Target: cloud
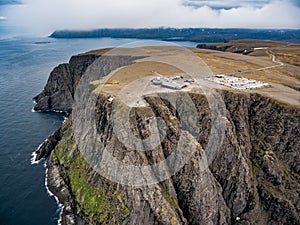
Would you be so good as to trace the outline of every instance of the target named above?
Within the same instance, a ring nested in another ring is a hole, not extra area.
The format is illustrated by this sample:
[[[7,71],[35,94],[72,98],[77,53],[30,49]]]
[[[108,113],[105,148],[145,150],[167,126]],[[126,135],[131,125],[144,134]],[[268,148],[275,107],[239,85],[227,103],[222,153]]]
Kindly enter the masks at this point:
[[[0,21],[6,20],[7,19],[3,16],[0,16]]]
[[[125,0],[45,0],[22,0],[22,5],[7,6],[4,11],[4,15],[7,19],[8,23],[25,28],[32,32],[47,34],[57,29],[91,29],[95,28],[146,27],[157,27],[161,26],[178,27],[203,27],[258,28],[300,28],[300,8],[297,6],[298,0],[277,0],[273,1],[269,0],[254,1],[246,0],[239,1],[235,0],[224,1],[216,0],[207,1],[197,0]],[[198,3],[198,7],[189,7],[192,4]]]
[[[226,0],[228,1],[220,0],[186,0],[184,3],[185,5],[190,6],[197,8],[203,7],[204,6],[208,6],[214,9],[228,9],[242,7],[248,6],[257,7],[261,7],[272,2],[269,0]]]

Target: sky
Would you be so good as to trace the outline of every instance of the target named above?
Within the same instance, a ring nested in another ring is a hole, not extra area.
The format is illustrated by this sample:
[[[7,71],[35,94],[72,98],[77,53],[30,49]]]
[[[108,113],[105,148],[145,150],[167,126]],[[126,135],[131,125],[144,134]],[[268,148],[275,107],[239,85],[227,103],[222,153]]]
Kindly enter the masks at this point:
[[[180,28],[184,27],[223,28],[295,28],[300,29],[300,0],[210,0],[0,0],[0,26],[4,24],[8,26],[18,27],[29,32],[43,34],[48,34],[55,30],[62,29],[69,29],[84,30],[98,28],[125,28],[162,27],[176,27]]]

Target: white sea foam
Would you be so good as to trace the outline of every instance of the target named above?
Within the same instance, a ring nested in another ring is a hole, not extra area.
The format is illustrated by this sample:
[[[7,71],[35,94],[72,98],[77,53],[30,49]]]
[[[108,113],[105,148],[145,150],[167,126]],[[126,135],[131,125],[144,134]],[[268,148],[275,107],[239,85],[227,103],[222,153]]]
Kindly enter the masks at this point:
[[[64,113],[64,111],[54,110],[47,110],[47,112],[51,112],[60,113]]]
[[[37,155],[35,150],[31,155],[32,156],[30,162],[31,160],[31,165],[38,164],[39,164],[40,160],[39,161],[35,160]]]
[[[63,123],[65,123],[65,121],[69,118],[66,116],[62,117],[64,118]]]
[[[39,149],[40,151],[40,149],[45,142],[48,141],[48,138],[44,140],[31,155],[32,156],[30,161],[31,163],[31,165],[38,164],[42,161],[44,160],[42,159],[38,160],[34,160],[36,159],[36,155],[38,155],[36,153]]]
[[[53,194],[48,187],[48,169],[46,163],[46,161],[44,165],[45,169],[45,187],[49,196],[52,197],[54,197],[57,203],[58,207],[58,208],[60,211],[59,218],[57,222],[58,222],[58,225],[62,225],[62,215],[64,207],[64,205],[60,203],[58,197]]]
[[[31,111],[34,112],[49,112],[62,113],[66,113],[66,112],[58,110],[34,110],[34,106]]]
[[[42,146],[47,140],[48,142],[48,139],[45,139],[38,147],[31,155],[32,156],[31,161],[31,165],[38,164],[42,161],[43,161],[43,159],[39,160],[35,160],[37,155],[36,153]]]

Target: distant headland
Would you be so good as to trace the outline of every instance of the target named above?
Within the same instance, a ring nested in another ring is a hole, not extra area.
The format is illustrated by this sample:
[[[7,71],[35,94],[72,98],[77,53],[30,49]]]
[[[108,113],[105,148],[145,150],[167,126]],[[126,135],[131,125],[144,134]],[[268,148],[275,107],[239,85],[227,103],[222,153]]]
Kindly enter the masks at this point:
[[[124,38],[147,39],[154,39],[168,41],[187,41],[207,43],[222,42],[226,42],[230,40],[245,39],[254,39],[267,40],[291,42],[296,43],[300,43],[300,30],[288,29],[283,30],[271,29],[232,29],[210,28],[143,28],[137,29],[123,28],[107,29],[81,30],[58,30],[53,32],[49,37],[54,38],[63,38],[67,39],[72,38]]]

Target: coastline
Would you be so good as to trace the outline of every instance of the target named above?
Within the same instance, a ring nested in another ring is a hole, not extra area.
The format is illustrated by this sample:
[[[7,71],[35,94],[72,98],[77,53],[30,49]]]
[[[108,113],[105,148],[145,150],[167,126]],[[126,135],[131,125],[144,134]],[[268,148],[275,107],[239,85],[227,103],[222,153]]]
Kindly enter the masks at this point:
[[[76,214],[74,198],[70,187],[69,180],[68,176],[64,168],[61,168],[59,162],[53,159],[53,155],[51,153],[55,148],[65,130],[69,126],[67,116],[62,123],[60,128],[52,133],[32,154],[33,158],[32,159],[32,164],[37,164],[44,160],[45,176],[45,186],[48,193],[50,197],[54,197],[57,204],[57,210],[59,210],[59,216],[57,224],[62,225],[75,225],[80,219]]]
[[[31,160],[31,165],[37,165],[44,161],[44,165],[43,166],[45,170],[45,180],[44,185],[49,197],[54,198],[57,204],[57,211],[59,211],[59,218],[57,222],[58,225],[62,225],[62,218],[64,207],[64,206],[59,200],[58,196],[57,196],[49,189],[48,182],[49,184],[48,179],[49,177],[48,172],[49,170],[47,166],[47,159],[41,158],[43,159],[37,160],[36,161],[37,155],[38,157],[37,150],[38,152],[43,145],[43,144],[49,140],[47,139],[44,140],[39,146],[31,155],[32,156],[30,162]]]
[[[48,186],[48,173],[47,162],[44,163],[45,173],[45,187],[49,196],[50,197],[54,197],[54,198],[56,202],[58,207],[57,210],[59,210],[59,218],[57,222],[58,225],[62,225],[62,218],[64,207],[64,206],[59,200],[57,196],[52,192],[50,190]],[[40,159],[39,161],[41,161]]]
[[[48,142],[48,139],[45,139],[38,147],[34,152],[32,152],[30,161],[31,163],[31,165],[36,165],[38,164],[43,160],[45,159],[36,160],[36,159],[38,156],[37,151],[41,150],[40,149],[47,140]]]
[[[50,142],[50,146],[55,148],[56,143],[51,141],[51,136],[60,130],[57,130],[41,143],[38,147],[31,155],[31,165],[36,165],[42,163],[40,162],[44,162],[45,176],[45,180],[44,184],[49,197],[54,197],[55,200],[57,204],[57,211],[59,211],[59,217],[57,223],[59,225],[69,224],[67,223],[63,223],[63,217],[67,215],[65,211],[65,207],[64,202],[66,205],[66,201],[64,201],[55,190],[57,188],[54,184],[53,186],[53,181],[63,179],[60,175],[59,173],[53,173],[51,170],[51,166],[53,171],[55,169],[53,164],[50,166],[50,160],[51,156],[49,156],[45,157],[45,153],[41,155],[42,154],[38,152],[40,151],[44,151],[42,149],[47,147],[48,146]],[[61,123],[61,127],[65,123],[68,117],[66,116],[65,115],[63,122]],[[68,185],[66,184],[59,190],[68,189],[69,189]],[[52,181],[52,186],[51,183],[51,179]],[[64,113],[66,112],[61,112]]]

